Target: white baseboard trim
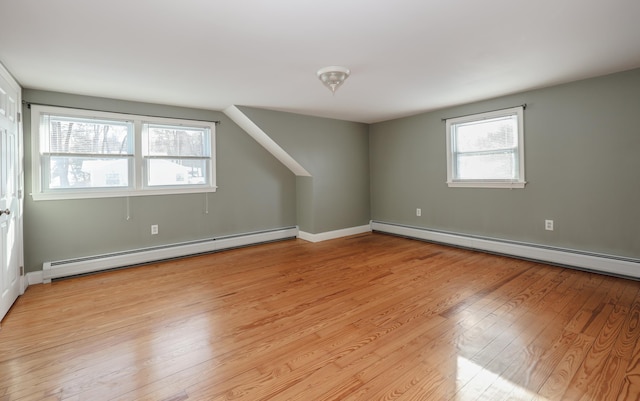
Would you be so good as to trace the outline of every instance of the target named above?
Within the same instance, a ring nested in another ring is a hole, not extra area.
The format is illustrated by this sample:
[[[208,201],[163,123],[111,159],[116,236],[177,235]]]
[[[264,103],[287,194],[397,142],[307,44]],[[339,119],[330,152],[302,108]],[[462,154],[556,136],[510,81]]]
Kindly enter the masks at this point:
[[[34,272],[30,272],[26,274],[26,284],[25,289],[30,285],[40,284],[43,283],[43,272],[41,271],[36,271]]]
[[[113,253],[43,263],[43,271],[28,273],[28,284],[47,283],[54,279],[96,272],[111,269],[142,264],[164,260],[211,252],[297,237],[298,233],[297,227],[290,227],[265,231],[218,237],[203,240],[180,243]]]
[[[364,233],[371,232],[371,225],[364,225],[362,226],[354,227],[326,232],[315,234],[308,233],[303,231],[299,231],[298,238],[311,242],[319,242],[328,240],[335,239],[347,236],[360,234]]]
[[[371,226],[373,231],[392,234],[434,242],[506,255],[568,267],[576,268],[628,278],[640,279],[640,259],[636,259],[567,249],[526,243],[452,233],[416,227],[405,226],[396,224],[372,221]]]

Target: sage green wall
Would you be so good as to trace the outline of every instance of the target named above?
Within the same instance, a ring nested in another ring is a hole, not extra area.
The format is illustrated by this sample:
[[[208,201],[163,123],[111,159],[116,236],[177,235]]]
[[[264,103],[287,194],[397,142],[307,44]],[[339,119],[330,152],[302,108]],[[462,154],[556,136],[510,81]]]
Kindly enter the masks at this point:
[[[636,258],[640,257],[640,126],[637,121],[640,110],[640,69],[523,93],[376,124],[370,127],[371,192],[373,220],[414,226]],[[524,189],[492,189],[448,188],[446,184],[446,151],[444,118],[515,106],[527,103],[524,116],[526,185]],[[554,219],[555,231],[544,231],[544,219]],[[416,208],[422,208],[422,217],[416,217]]]
[[[47,201],[34,202],[28,194],[25,198],[25,270],[36,271],[47,261],[296,225],[312,234],[365,225],[371,220],[638,258],[640,252],[640,134],[636,117],[640,109],[640,69],[370,125],[245,107],[240,109],[313,175],[298,178],[221,112],[122,101],[24,89],[23,99],[30,102],[140,114],[222,121],[217,130],[217,193],[200,194],[130,197],[131,220],[126,220],[126,198]],[[523,190],[448,188],[446,184],[445,132],[442,118],[514,106],[525,103],[525,156],[527,185]],[[30,112],[25,106],[23,113],[25,140],[25,190],[31,190]],[[555,220],[554,232],[544,231],[544,219]],[[150,236],[150,224],[159,224],[160,235]],[[422,208],[422,217],[414,216],[417,207]],[[210,211],[205,215],[205,201]]]
[[[297,221],[299,229],[306,232],[311,232],[307,230],[314,226],[314,208],[313,185],[313,177],[303,176],[296,177]]]
[[[216,134],[217,156],[217,192],[208,194],[208,215],[205,206],[206,198],[204,194],[195,194],[130,197],[130,221],[126,220],[126,198],[42,201],[33,201],[29,195],[25,197],[24,238],[26,271],[41,270],[43,262],[187,241],[296,225],[296,177],[253,139],[221,112],[165,106],[24,89],[23,99],[29,102],[121,112],[182,118],[220,120]],[[25,142],[25,189],[27,194],[31,192],[30,109],[23,107]],[[159,235],[150,236],[151,224],[159,224]]]
[[[300,230],[314,234],[370,224],[370,206],[368,125],[360,123],[329,119],[247,107],[238,107],[270,137],[308,171],[313,177],[298,177],[298,225]]]

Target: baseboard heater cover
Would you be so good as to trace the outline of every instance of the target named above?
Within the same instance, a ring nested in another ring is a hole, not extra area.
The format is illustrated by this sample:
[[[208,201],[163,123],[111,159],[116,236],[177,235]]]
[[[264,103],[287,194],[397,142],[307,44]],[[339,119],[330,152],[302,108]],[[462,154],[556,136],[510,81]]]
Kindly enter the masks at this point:
[[[48,283],[55,279],[90,273],[117,268],[138,265],[158,261],[218,251],[297,237],[298,233],[298,227],[287,227],[278,229],[218,237],[194,241],[152,247],[92,256],[43,263],[43,282]]]
[[[448,232],[384,222],[372,221],[371,225],[372,231],[391,234],[449,245],[516,257],[524,259],[543,262],[555,265],[602,273],[636,280],[640,279],[640,259],[630,258],[534,244],[477,236]]]

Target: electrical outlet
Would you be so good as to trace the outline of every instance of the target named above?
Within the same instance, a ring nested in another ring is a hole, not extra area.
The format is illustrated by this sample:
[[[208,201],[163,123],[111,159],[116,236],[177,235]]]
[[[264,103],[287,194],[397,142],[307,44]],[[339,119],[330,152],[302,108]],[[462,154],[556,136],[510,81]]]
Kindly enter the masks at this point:
[[[421,210],[422,209],[418,208],[416,210],[416,216],[420,217],[421,215]]]
[[[545,230],[552,231],[554,231],[554,221],[552,220],[545,220]]]
[[[159,230],[158,229],[158,225],[151,225],[151,234],[154,235],[158,234]]]

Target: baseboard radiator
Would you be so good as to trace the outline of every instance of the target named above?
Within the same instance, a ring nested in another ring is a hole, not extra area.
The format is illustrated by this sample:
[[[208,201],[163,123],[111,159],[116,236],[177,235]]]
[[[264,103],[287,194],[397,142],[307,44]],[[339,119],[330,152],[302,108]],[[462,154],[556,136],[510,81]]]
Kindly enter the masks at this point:
[[[630,258],[534,244],[493,238],[461,234],[384,222],[372,221],[371,225],[372,231],[419,239],[427,241],[488,252],[557,265],[638,280],[640,279],[640,259]]]
[[[152,247],[72,259],[47,262],[43,263],[43,282],[48,283],[55,279],[97,272],[112,269],[138,265],[147,263],[224,250],[297,237],[298,227],[287,227],[278,229],[234,235]]]

